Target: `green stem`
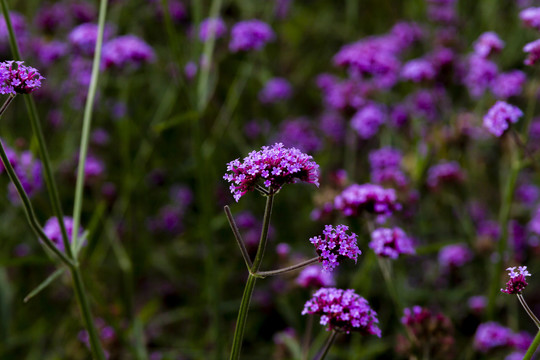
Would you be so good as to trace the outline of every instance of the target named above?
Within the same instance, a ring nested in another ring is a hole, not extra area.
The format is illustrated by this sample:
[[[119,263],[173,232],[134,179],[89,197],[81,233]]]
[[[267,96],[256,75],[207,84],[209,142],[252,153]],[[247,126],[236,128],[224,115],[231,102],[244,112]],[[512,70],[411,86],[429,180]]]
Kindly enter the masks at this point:
[[[243,339],[246,321],[250,303],[256,280],[256,277],[251,274],[249,274],[244,291],[242,298],[237,320],[230,357],[230,360],[238,360],[240,357],[241,348]]]
[[[312,264],[320,261],[318,255],[317,257],[310,259],[294,265],[287,267],[275,270],[269,271],[259,271],[253,274],[257,277],[261,277],[263,278],[269,276],[273,276],[278,275],[296,270]]]
[[[523,358],[523,360],[530,360],[534,354],[540,343],[540,330],[535,337],[529,348]]]
[[[518,299],[520,303],[529,316],[538,328],[540,329],[540,321],[532,311],[529,307],[522,295],[523,294],[517,294]]]
[[[332,330],[330,335],[327,341],[324,345],[320,352],[320,356],[316,359],[318,360],[322,360],[325,358],[334,342],[337,336],[337,332],[334,330]]]
[[[107,0],[101,0],[100,4],[98,24],[98,32],[93,61],[91,80],[89,86],[83,117],[83,126],[80,147],[79,159],[76,184],[74,205],[73,214],[73,229],[79,229],[81,212],[83,200],[83,195],[85,175],[85,166],[87,155],[93,109],[98,80],[105,22],[107,6]],[[78,231],[73,231],[72,238],[72,249],[77,249]]]
[[[378,256],[378,263],[382,273],[389,292],[394,303],[396,308],[396,316],[400,317],[403,312],[403,308],[395,286],[392,280],[392,264],[389,259],[384,259]]]
[[[253,265],[250,258],[244,242],[230,210],[229,206],[225,206],[224,208],[228,221],[241,252],[243,258],[249,271]]]
[[[265,250],[268,238],[268,234],[273,204],[274,194],[271,192],[266,198],[266,202],[262,229],[258,248],[255,259],[253,262],[253,265],[251,269],[251,273],[257,273],[259,270]]]
[[[73,253],[69,244],[69,240],[63,219],[63,213],[57,188],[52,173],[48,152],[41,127],[37,113],[36,107],[32,97],[29,95],[25,95],[24,98],[33,131],[38,141],[41,159],[43,163],[45,181],[52,206],[60,227],[63,241],[66,252],[69,258],[73,260]],[[6,0],[1,0],[2,10],[8,31],[9,35],[10,46],[15,60],[20,60],[21,57],[12,25]]]

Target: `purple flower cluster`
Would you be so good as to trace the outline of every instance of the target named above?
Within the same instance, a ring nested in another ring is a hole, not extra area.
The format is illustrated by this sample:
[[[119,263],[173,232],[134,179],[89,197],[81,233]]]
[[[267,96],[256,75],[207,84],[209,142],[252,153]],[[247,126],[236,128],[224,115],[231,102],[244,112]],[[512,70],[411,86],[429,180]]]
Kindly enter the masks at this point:
[[[438,258],[439,265],[445,270],[458,268],[466,264],[472,259],[473,255],[470,249],[464,244],[452,244],[444,247],[439,251]]]
[[[473,98],[478,98],[482,96],[486,90],[492,87],[493,83],[497,77],[498,71],[497,65],[491,61],[483,57],[477,55],[473,55],[469,58],[468,65],[468,70],[463,80]]]
[[[303,269],[300,273],[296,279],[296,283],[300,286],[304,288],[317,288],[335,286],[335,281],[333,276],[330,272],[324,271],[320,266],[316,265],[312,265]]]
[[[444,184],[453,183],[462,183],[465,179],[462,169],[458,163],[454,161],[449,162],[445,161],[440,162],[440,163],[429,168],[427,178],[427,183],[430,188],[435,189]]]
[[[56,246],[60,251],[65,251],[62,235],[59,222],[57,217],[52,217],[44,224],[43,230],[45,234]],[[67,234],[71,244],[73,232],[73,219],[70,217],[64,217],[63,219]],[[84,229],[80,226],[78,238],[82,235]]]
[[[537,63],[540,59],[540,39],[539,39],[532,42],[528,43],[524,46],[523,51],[528,54],[528,55],[524,62],[525,65],[532,66]]]
[[[528,27],[533,28],[540,31],[540,7],[533,7],[522,10],[519,15],[519,16],[523,23]]]
[[[285,146],[298,148],[300,151],[308,153],[314,153],[321,149],[322,143],[314,128],[314,124],[307,118],[299,118],[295,119],[290,119],[283,121],[280,125],[279,133],[277,135],[276,141],[284,144]]]
[[[29,66],[25,66],[23,61],[8,61],[0,63],[0,94],[28,94],[41,87],[41,80],[46,79],[41,76],[37,69]],[[14,68],[14,64],[16,64],[16,69]]]
[[[68,37],[69,42],[75,51],[83,55],[89,56],[93,56],[95,49],[97,39],[98,35],[98,25],[93,23],[84,23],[74,28],[70,33]],[[103,38],[105,42],[110,37],[112,33],[111,27],[106,26],[104,30]]]
[[[292,95],[293,91],[291,85],[286,79],[282,78],[273,78],[268,80],[262,90],[260,91],[258,96],[261,103],[266,104],[270,104],[289,99]]]
[[[327,326],[327,331],[332,330],[348,333],[351,331],[357,331],[365,335],[369,334],[381,337],[381,331],[377,325],[378,321],[376,312],[370,307],[366,299],[358,295],[351,289],[344,290],[335,288],[321,288],[313,295],[312,299],[307,301],[301,315],[310,314],[314,314],[321,315],[320,324]]]
[[[403,79],[410,80],[417,83],[420,82],[433,80],[436,76],[436,72],[432,64],[429,60],[423,59],[415,59],[405,63],[401,71],[401,76]]]
[[[483,119],[483,124],[486,129],[495,136],[500,137],[508,128],[510,123],[516,123],[521,116],[523,116],[523,112],[517,107],[509,104],[503,101],[497,101],[490,109]]]
[[[386,116],[386,112],[382,106],[374,103],[370,103],[361,108],[351,119],[351,126],[358,134],[360,138],[364,139],[368,139],[372,137],[377,133],[380,126],[385,122]]]
[[[486,32],[481,35],[473,45],[474,50],[475,54],[481,57],[486,58],[490,56],[491,54],[499,52],[504,48],[504,43],[498,36],[495,32]]]
[[[356,264],[358,255],[362,255],[357,245],[357,236],[355,233],[347,234],[349,227],[345,225],[339,225],[334,228],[332,225],[326,225],[322,236],[320,235],[309,239],[311,243],[315,246],[317,254],[319,255],[319,260],[322,264],[324,271],[332,272],[339,264],[339,261],[344,258],[354,259]]]
[[[9,159],[25,191],[30,198],[39,192],[43,187],[42,163],[39,159],[35,158],[30,151],[24,151],[18,156],[13,153],[10,154],[10,151],[6,150]],[[14,204],[20,204],[20,198],[14,185],[10,182],[8,186],[8,196],[10,201]]]
[[[401,209],[401,205],[397,201],[397,196],[394,189],[386,189],[378,185],[369,184],[353,184],[348,187],[339,195],[334,198],[334,207],[342,212],[346,216],[358,216],[363,210],[377,215],[388,216],[393,212]]]
[[[144,63],[152,63],[155,59],[155,55],[153,50],[146,42],[134,35],[125,35],[113,39],[104,44],[102,58],[102,65],[105,69],[112,68],[122,68],[130,65],[136,67],[137,67]]]
[[[535,212],[530,221],[528,225],[529,230],[533,233],[539,235],[540,235],[540,207],[538,207]]]
[[[229,49],[233,52],[254,50],[255,51],[261,50],[265,45],[267,43],[274,40],[275,36],[274,32],[268,24],[262,21],[255,19],[249,20],[239,22],[234,25],[231,31],[231,40],[229,44]]]
[[[400,187],[405,187],[408,183],[408,179],[401,169],[402,154],[399,150],[388,147],[387,147],[372,151],[369,155],[369,160],[371,168],[371,178],[372,182],[380,184],[387,183],[393,183]]]
[[[297,181],[302,181],[314,184],[318,187],[319,183],[318,164],[312,161],[312,157],[295,148],[285,148],[282,143],[277,143],[271,146],[263,146],[261,151],[253,151],[240,162],[239,158],[227,163],[227,169],[230,173],[224,175],[224,179],[231,183],[230,189],[237,203],[241,197],[249,191],[253,191],[261,179],[264,185],[269,191],[274,192],[280,189],[283,185],[293,183]]]
[[[116,339],[116,332],[113,327],[109,325],[101,318],[96,318],[95,323],[96,329],[101,340],[104,344],[108,344],[112,342]],[[90,339],[89,335],[87,330],[81,330],[78,335],[78,339],[83,343],[90,349],[91,348]],[[108,360],[110,358],[110,354],[105,350],[105,356]]]
[[[392,228],[381,228],[374,230],[371,234],[371,241],[368,246],[380,257],[388,257],[392,259],[397,259],[400,254],[414,254],[415,252],[412,241],[405,233],[402,229],[398,227]]]
[[[221,37],[226,33],[227,29],[226,25],[222,19],[218,17],[219,18],[208,18],[202,21],[199,28],[199,38],[202,42],[206,42],[210,37],[213,33],[214,39],[217,39]]]
[[[507,268],[508,274],[510,278],[506,285],[505,289],[501,289],[502,292],[509,294],[520,294],[522,291],[528,284],[525,277],[532,275],[528,271],[526,266],[520,266],[518,267],[511,267]]]
[[[479,325],[476,331],[474,338],[474,345],[475,349],[483,353],[486,353],[492,349],[497,348],[509,346],[512,336],[512,332],[510,329],[503,326],[495,322],[488,322]]]
[[[495,80],[491,89],[491,90],[496,97],[500,99],[506,99],[513,96],[517,96],[521,94],[523,85],[527,79],[524,72],[517,70],[515,70],[504,73],[500,73]]]

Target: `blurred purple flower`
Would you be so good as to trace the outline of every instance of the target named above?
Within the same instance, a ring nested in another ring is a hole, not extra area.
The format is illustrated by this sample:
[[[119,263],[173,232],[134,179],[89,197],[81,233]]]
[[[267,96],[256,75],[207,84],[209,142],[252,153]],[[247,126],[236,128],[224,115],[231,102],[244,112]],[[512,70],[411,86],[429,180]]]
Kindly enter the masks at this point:
[[[300,286],[304,288],[317,288],[335,286],[335,281],[333,276],[331,272],[324,271],[320,266],[316,265],[312,265],[303,269],[300,273],[296,279],[296,283]]]
[[[487,305],[487,298],[484,296],[479,295],[477,296],[473,296],[468,299],[468,306],[472,311],[477,313],[481,313],[486,309]]]
[[[334,207],[342,212],[346,216],[356,216],[365,211],[379,215],[388,216],[393,212],[401,209],[401,205],[397,201],[397,197],[394,189],[386,189],[378,185],[370,184],[366,184],[360,185],[356,184],[352,184],[334,199]]]
[[[234,25],[231,30],[231,40],[229,44],[229,49],[233,52],[254,50],[255,51],[261,50],[265,45],[267,43],[274,40],[275,36],[274,32],[270,26],[264,22],[256,19],[248,20],[239,22]]]
[[[114,68],[122,68],[128,66],[138,67],[144,63],[151,63],[155,61],[155,54],[152,48],[146,42],[134,35],[125,35],[113,39],[105,43],[103,47],[102,61],[102,65],[105,69]]]
[[[485,32],[477,39],[473,45],[474,50],[475,54],[481,57],[486,58],[490,56],[491,54],[500,52],[504,47],[504,43],[495,32]]]
[[[358,134],[362,139],[368,139],[374,136],[378,132],[379,128],[385,121],[387,116],[384,108],[380,105],[371,103],[363,107],[352,117],[351,122],[351,126]]]
[[[259,101],[264,104],[270,104],[289,99],[292,95],[293,92],[292,87],[288,81],[284,78],[273,78],[268,80],[263,88],[258,95]]]
[[[482,353],[486,353],[491,350],[495,348],[504,347],[508,346],[510,342],[512,334],[511,330],[495,322],[488,322],[479,325],[476,331],[474,338],[474,348]]]
[[[98,33],[98,25],[93,23],[84,23],[71,30],[68,36],[68,40],[76,52],[88,56],[93,56],[97,39]],[[112,28],[109,26],[105,26],[103,36],[103,41],[107,41],[112,34]]]
[[[388,257],[392,259],[397,259],[400,254],[406,254],[408,255],[416,253],[412,242],[402,229],[398,227],[392,228],[381,228],[374,230],[371,234],[371,241],[368,246],[380,257]]]
[[[200,24],[199,29],[199,38],[202,42],[206,42],[210,37],[213,32],[214,39],[218,39],[222,37],[226,32],[227,28],[224,22],[221,18],[208,18],[203,20]]]
[[[401,76],[403,79],[410,80],[414,82],[420,82],[433,80],[435,78],[436,74],[435,70],[431,62],[425,59],[414,59],[404,64],[404,65],[401,71]]]
[[[298,118],[296,119],[291,119],[283,121],[280,125],[279,133],[277,134],[276,141],[282,143],[288,147],[294,147],[303,152],[310,153],[314,153],[320,150],[322,144],[320,138],[316,133],[312,122],[306,118]]]
[[[21,153],[15,164],[16,165],[14,169],[27,195],[31,198],[43,188],[42,164],[40,160],[34,157],[30,151],[26,151]],[[20,199],[14,185],[11,182],[8,186],[8,196],[10,201],[14,204],[20,204]]]
[[[445,270],[457,268],[461,267],[467,263],[472,260],[473,255],[471,251],[466,244],[453,244],[452,245],[448,245],[440,249],[438,256],[438,261],[440,266]]]
[[[524,72],[518,70],[514,70],[509,72],[499,74],[496,78],[491,87],[491,90],[496,97],[500,99],[506,99],[513,96],[517,96],[521,94],[523,85],[527,79]]]
[[[478,98],[482,96],[486,89],[490,88],[497,77],[498,73],[498,68],[496,64],[489,60],[477,55],[473,55],[468,58],[467,71],[464,80],[463,80],[473,98]]]
[[[529,54],[528,55],[524,62],[525,65],[532,66],[537,63],[540,58],[540,39],[539,39],[525,45],[523,49],[524,52]]]
[[[458,162],[452,161],[449,162],[444,160],[437,164],[429,168],[427,178],[427,183],[430,188],[435,189],[439,188],[441,185],[449,183],[460,183],[465,180],[465,176],[461,167]]]
[[[540,31],[540,7],[533,7],[522,10],[519,15],[519,16],[525,26],[532,28],[533,28]]]
[[[486,129],[495,136],[500,137],[508,128],[510,123],[516,123],[521,116],[523,116],[523,112],[518,108],[503,101],[497,101],[490,109],[483,119],[483,124]]]
[[[59,223],[57,217],[52,217],[48,219],[43,228],[44,233],[56,246],[59,250],[63,252],[65,251],[63,239]],[[73,232],[73,219],[70,217],[64,217],[63,219],[67,234],[71,244]],[[78,239],[83,233],[83,228],[79,226]]]

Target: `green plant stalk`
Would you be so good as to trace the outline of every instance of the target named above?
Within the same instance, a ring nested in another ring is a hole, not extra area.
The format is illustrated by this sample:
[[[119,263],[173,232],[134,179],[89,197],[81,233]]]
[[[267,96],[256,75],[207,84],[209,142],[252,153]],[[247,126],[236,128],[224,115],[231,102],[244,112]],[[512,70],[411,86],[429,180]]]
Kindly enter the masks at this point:
[[[274,194],[270,193],[267,197],[260,240],[257,252],[247,280],[238,314],[236,326],[233,338],[233,342],[229,360],[239,360],[245,328],[247,316],[249,310],[249,306],[254,288],[258,271],[264,254],[268,237],[268,233],[272,211]]]
[[[315,263],[319,262],[319,256],[307,260],[291,266],[275,270],[267,271],[259,271],[253,274],[256,275],[254,276],[265,278],[263,277],[279,275],[299,269],[312,264]]]
[[[392,271],[392,265],[391,260],[378,257],[378,263],[389,292],[394,303],[396,310],[396,316],[400,317],[403,312],[403,307],[399,297],[394,283],[392,280],[393,276]]]
[[[85,165],[87,156],[93,109],[98,80],[104,29],[107,7],[107,0],[101,0],[100,5],[98,23],[98,32],[93,61],[91,79],[86,100],[83,118],[83,126],[80,147],[79,159],[76,183],[75,196],[73,214],[73,229],[79,229],[83,199],[83,195],[85,175]],[[73,231],[71,244],[73,251],[77,248],[78,238],[78,231]]]
[[[540,321],[532,311],[529,307],[524,298],[523,299],[523,295],[519,293],[517,296],[520,303],[531,319],[539,329],[540,331]]]
[[[239,230],[230,210],[229,206],[226,205],[224,208],[225,213],[230,226],[241,252],[243,258],[246,264],[248,271],[252,268],[252,263],[244,241],[239,231]]]
[[[324,360],[324,359],[328,353],[336,338],[338,333],[334,330],[332,330],[330,336],[329,336],[327,341],[324,345],[320,352],[320,356],[316,359],[319,360]]]
[[[523,360],[530,360],[534,354],[540,343],[540,331],[539,331],[533,340],[533,341],[527,351],[523,358]]]
[[[64,247],[69,258],[73,259],[73,254],[69,244],[69,240],[63,219],[63,213],[57,188],[52,173],[48,152],[41,127],[37,113],[36,107],[32,97],[29,95],[25,95],[24,98],[33,131],[38,141],[40,156],[43,164],[45,180],[53,210],[58,221],[61,231]],[[0,2],[9,35],[10,47],[15,60],[22,60],[12,25],[6,0]]]

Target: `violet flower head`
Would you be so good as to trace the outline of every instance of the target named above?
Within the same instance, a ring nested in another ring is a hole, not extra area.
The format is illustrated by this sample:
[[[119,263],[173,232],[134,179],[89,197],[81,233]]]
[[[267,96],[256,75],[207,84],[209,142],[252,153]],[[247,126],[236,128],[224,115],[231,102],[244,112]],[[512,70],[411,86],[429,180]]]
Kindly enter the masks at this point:
[[[374,136],[378,131],[380,126],[384,123],[386,118],[386,114],[383,107],[379,105],[373,104],[368,104],[361,109],[352,117],[351,122],[351,126],[358,134],[362,139],[368,139]]]
[[[483,124],[486,129],[495,136],[500,137],[508,128],[510,123],[516,123],[521,116],[523,116],[523,112],[517,107],[509,104],[503,101],[497,101],[490,109],[483,119]]]
[[[274,32],[268,24],[262,21],[255,19],[237,22],[231,30],[231,40],[229,44],[229,49],[233,52],[254,50],[255,51],[261,50],[267,43],[274,40],[275,36]]]
[[[102,58],[102,65],[105,69],[114,68],[122,68],[130,65],[136,68],[145,63],[152,63],[155,59],[155,54],[151,46],[135,35],[125,35],[113,39],[104,44]]]
[[[296,283],[300,286],[304,288],[314,288],[318,289],[322,287],[328,287],[335,286],[335,281],[332,273],[323,270],[320,266],[316,265],[312,265],[302,269],[302,270],[296,279]]]
[[[312,299],[307,301],[301,315],[310,314],[314,314],[321,315],[320,324],[325,325],[327,331],[334,330],[347,333],[351,331],[357,331],[365,335],[372,335],[381,336],[381,331],[377,325],[378,321],[376,312],[370,307],[366,299],[358,295],[351,289],[344,290],[335,288],[321,288],[313,295]]]
[[[190,61],[185,65],[184,70],[184,74],[186,77],[188,81],[189,81],[193,80],[197,73],[198,69],[198,67],[196,63],[192,61]]]
[[[389,168],[389,167],[396,168],[400,168],[402,159],[402,154],[399,150],[389,147],[384,147],[373,151],[369,153],[369,159],[370,165],[372,169]]]
[[[397,196],[394,189],[386,189],[378,185],[368,183],[363,185],[353,184],[348,187],[339,195],[334,200],[334,207],[342,212],[346,216],[358,216],[363,210],[378,215],[387,216],[391,215],[394,211],[401,209],[401,205],[397,202]]]
[[[518,267],[511,267],[507,268],[508,274],[510,278],[506,285],[505,289],[501,289],[502,292],[509,294],[521,294],[522,291],[528,284],[525,277],[532,275],[528,271],[526,266],[520,266]]]
[[[427,60],[423,59],[414,59],[404,64],[404,65],[401,71],[401,78],[412,81],[417,83],[425,81],[429,81],[434,79],[436,75],[436,72],[431,62]]]
[[[24,45],[28,39],[27,26],[24,16],[19,13],[14,11],[10,11],[9,14],[13,29],[19,43],[19,46]],[[6,22],[3,16],[0,19],[0,51],[7,51],[9,48],[9,33]]]
[[[285,148],[282,143],[277,143],[271,146],[263,146],[261,151],[252,151],[242,162],[238,159],[232,161],[227,164],[227,169],[228,173],[224,175],[224,179],[231,182],[230,189],[237,203],[241,197],[249,191],[254,191],[260,180],[269,192],[277,192],[283,185],[301,181],[314,184],[319,187],[319,175],[318,171],[319,167],[313,160],[312,156],[306,154],[295,148]]]
[[[512,331],[508,328],[505,327],[495,322],[488,322],[479,325],[476,331],[474,338],[474,348],[482,353],[486,353],[494,348],[498,348],[508,346],[510,342],[512,335]]]
[[[289,99],[291,97],[293,92],[291,84],[287,80],[283,78],[273,78],[268,80],[264,87],[259,93],[258,97],[260,102],[264,104],[268,104],[275,103],[280,101]]]
[[[438,258],[439,265],[445,270],[458,268],[464,265],[472,260],[473,255],[471,251],[466,244],[456,244],[448,245],[444,247],[439,251]]]
[[[519,16],[525,26],[532,28],[533,28],[540,31],[540,7],[533,7],[522,10],[519,15]]]
[[[99,177],[103,174],[105,170],[105,166],[102,160],[90,154],[87,158],[85,163],[84,174],[86,180],[92,180]]]
[[[528,225],[530,231],[535,234],[540,235],[540,207],[538,208],[537,208]]]
[[[18,156],[16,152],[10,147],[4,144],[4,141],[0,140],[1,141],[6,153],[8,159],[13,168],[17,168],[18,158]],[[5,171],[5,167],[4,163],[0,160],[0,174],[4,172]]]
[[[504,47],[504,43],[495,32],[485,32],[477,39],[473,45],[474,50],[475,54],[481,57],[486,58],[490,56],[491,54],[500,52]]]
[[[476,295],[478,296],[473,296],[469,298],[467,302],[469,309],[477,313],[481,313],[486,309],[487,305],[487,299],[486,297],[481,295]]]
[[[491,86],[491,90],[496,97],[500,99],[507,99],[513,96],[517,96],[521,94],[523,85],[527,79],[524,72],[518,70],[514,70],[509,72],[499,74]]]
[[[64,244],[60,227],[57,216],[52,218],[48,219],[43,228],[45,234],[56,246],[59,250],[63,252],[65,251]],[[70,217],[64,217],[63,219],[67,234],[71,244],[73,232],[73,219]],[[83,227],[79,227],[79,239],[83,232]]]
[[[88,56],[93,56],[94,54],[97,39],[98,35],[98,25],[93,23],[84,23],[79,25],[72,30],[68,36],[68,40],[74,49],[81,54]],[[112,32],[111,28],[107,25],[104,30],[103,39],[105,41],[109,38]]]
[[[39,159],[34,157],[30,151],[25,151],[19,155],[16,161],[14,169],[25,191],[30,198],[39,192],[43,187],[42,163]],[[8,196],[10,201],[14,204],[20,204],[20,199],[17,190],[11,181],[8,187]]]
[[[497,76],[498,72],[498,68],[496,64],[489,60],[477,55],[474,55],[469,58],[468,65],[468,70],[463,80],[473,98],[479,98],[484,94],[485,90],[491,87]]]
[[[209,40],[213,32],[214,39],[218,39],[222,37],[226,33],[227,29],[225,23],[222,19],[218,17],[219,18],[209,18],[205,19],[200,23],[199,32],[199,39],[203,42]]]
[[[371,241],[368,246],[380,257],[388,257],[392,259],[397,259],[400,254],[414,254],[415,252],[412,241],[405,233],[402,229],[398,227],[392,228],[381,228],[374,230],[371,234]]]
[[[430,188],[435,189],[444,184],[455,183],[460,183],[465,180],[465,176],[461,167],[456,161],[442,161],[438,164],[434,165],[429,168],[427,178],[427,183]]]
[[[528,55],[524,62],[525,65],[532,66],[537,63],[540,58],[540,39],[539,39],[525,45],[523,49],[524,52],[529,54]]]
[[[311,243],[315,246],[317,254],[319,255],[319,261],[322,262],[323,270],[329,272],[333,271],[339,264],[339,261],[345,258],[353,259],[356,263],[358,256],[362,254],[357,245],[357,236],[355,233],[347,234],[349,227],[345,225],[339,225],[334,228],[332,225],[326,225],[322,236],[320,235],[309,239]]]
[[[41,81],[45,79],[45,78],[41,76],[37,69],[29,66],[25,66],[23,61],[8,61],[0,63],[0,94],[29,94],[41,87]],[[15,70],[14,64],[16,64],[16,68]]]
[[[50,41],[38,40],[33,44],[33,49],[40,63],[45,66],[49,66],[56,62],[60,58],[67,54],[68,47],[66,43],[60,41],[54,40]]]
[[[321,149],[322,143],[314,128],[314,124],[307,118],[299,118],[295,119],[289,119],[282,122],[280,126],[276,141],[283,143],[285,146],[298,148],[300,151],[308,153],[314,153]]]

